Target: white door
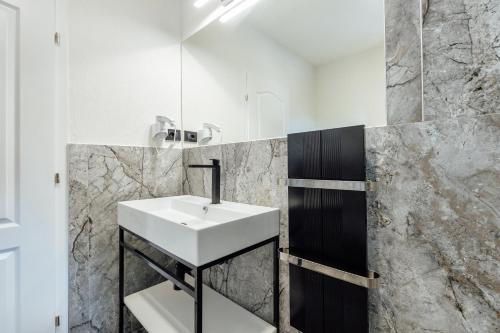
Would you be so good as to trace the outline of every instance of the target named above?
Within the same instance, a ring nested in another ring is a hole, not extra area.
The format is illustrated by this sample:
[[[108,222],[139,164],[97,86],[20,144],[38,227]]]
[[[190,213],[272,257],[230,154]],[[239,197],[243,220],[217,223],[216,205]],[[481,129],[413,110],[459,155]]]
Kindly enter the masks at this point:
[[[55,28],[55,0],[0,0],[0,333],[37,333],[54,332],[55,298],[55,244],[54,201],[55,187],[53,179],[55,144],[54,132],[55,114],[55,49],[53,39]]]

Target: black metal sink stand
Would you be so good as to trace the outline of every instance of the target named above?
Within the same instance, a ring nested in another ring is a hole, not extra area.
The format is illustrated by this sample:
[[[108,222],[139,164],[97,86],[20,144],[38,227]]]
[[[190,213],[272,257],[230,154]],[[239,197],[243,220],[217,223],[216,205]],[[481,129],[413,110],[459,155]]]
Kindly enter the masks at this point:
[[[273,252],[273,324],[279,333],[279,260],[278,256],[279,244],[279,236],[274,237],[200,266],[196,266],[179,258],[153,243],[122,227],[119,227],[119,332],[124,333],[125,288],[124,273],[124,256],[126,250],[143,261],[166,279],[172,282],[175,287],[185,292],[189,295],[194,298],[195,304],[194,309],[195,313],[194,320],[194,333],[202,333],[203,311],[203,277],[202,273],[206,269],[225,262],[231,259],[271,243],[274,243]],[[125,242],[125,232],[126,232],[143,241],[157,250],[166,255],[187,268],[187,271],[191,271],[194,279],[194,287],[187,283],[184,279],[184,275],[185,271],[177,269],[175,272],[164,267],[133,246]]]

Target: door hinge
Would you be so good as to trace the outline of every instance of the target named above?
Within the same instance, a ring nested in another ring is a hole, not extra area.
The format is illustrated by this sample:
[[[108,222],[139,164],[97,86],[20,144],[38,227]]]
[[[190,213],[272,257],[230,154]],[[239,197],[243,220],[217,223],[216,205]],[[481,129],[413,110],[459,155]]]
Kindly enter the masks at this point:
[[[60,317],[58,314],[54,319],[55,327],[59,327],[60,325]]]
[[[61,37],[59,33],[57,32],[55,32],[54,37],[54,42],[56,46],[60,46],[61,42]]]
[[[55,184],[59,184],[60,182],[60,174],[58,173],[57,172],[54,176],[54,182]]]

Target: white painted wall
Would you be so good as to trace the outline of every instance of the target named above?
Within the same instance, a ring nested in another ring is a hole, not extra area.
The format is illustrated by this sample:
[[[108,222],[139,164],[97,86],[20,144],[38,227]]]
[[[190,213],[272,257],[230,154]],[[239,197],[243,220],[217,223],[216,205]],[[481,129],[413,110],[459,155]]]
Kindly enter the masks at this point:
[[[269,104],[258,101],[264,94],[279,96],[286,114],[287,130],[275,136],[284,136],[286,132],[303,131],[314,129],[313,121],[315,72],[314,67],[264,35],[247,25],[235,25],[221,24],[217,21],[196,34],[186,41],[183,46],[183,128],[187,130],[199,130],[204,122],[211,122],[223,127],[223,142],[235,142],[259,138],[255,133],[255,116],[259,108]],[[215,137],[211,144],[219,144],[219,138]],[[260,123],[266,123],[265,111]],[[244,97],[248,93],[248,103]]]
[[[167,115],[180,122],[180,0],[70,0],[68,10],[69,50],[69,114],[70,130],[69,141],[75,143],[110,144],[121,145],[149,145],[149,126],[158,114]]]
[[[317,104],[316,117],[318,129],[348,126],[364,124],[369,127],[386,125],[385,72],[385,60],[384,45],[381,44],[360,53],[337,59],[331,63],[317,67],[317,81],[316,85],[317,91]]]
[[[57,172],[61,175],[60,180],[60,184],[56,186],[55,197],[55,214],[56,232],[55,236],[56,248],[56,301],[57,313],[60,317],[60,325],[56,330],[57,333],[61,333],[68,332],[68,250],[68,237],[69,233],[68,228],[68,192],[67,173],[66,146],[68,142],[69,127],[68,118],[68,99],[67,95],[68,77],[68,44],[69,40],[68,35],[68,4],[70,0],[56,0],[56,29],[62,36],[60,45],[56,50],[56,117],[55,164]]]

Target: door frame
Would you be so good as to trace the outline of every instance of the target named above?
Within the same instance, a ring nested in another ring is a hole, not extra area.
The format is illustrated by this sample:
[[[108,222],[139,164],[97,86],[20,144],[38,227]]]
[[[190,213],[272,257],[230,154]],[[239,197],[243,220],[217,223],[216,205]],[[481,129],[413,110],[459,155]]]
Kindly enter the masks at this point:
[[[68,41],[67,16],[68,0],[55,0],[55,18],[56,18],[54,35],[57,31],[60,37],[60,41],[59,45],[53,44],[56,48],[55,54],[56,70],[56,90],[55,103],[56,107],[55,116],[55,160],[56,172],[60,174],[60,183],[56,185],[55,198],[55,231],[56,247],[57,251],[56,256],[56,279],[55,284],[56,296],[56,315],[60,316],[59,326],[55,328],[55,332],[68,332],[68,282],[68,205],[67,162],[66,149],[68,138],[68,104],[67,99],[68,81],[67,77],[68,73]]]

